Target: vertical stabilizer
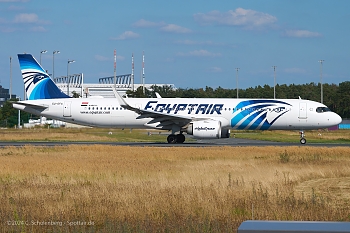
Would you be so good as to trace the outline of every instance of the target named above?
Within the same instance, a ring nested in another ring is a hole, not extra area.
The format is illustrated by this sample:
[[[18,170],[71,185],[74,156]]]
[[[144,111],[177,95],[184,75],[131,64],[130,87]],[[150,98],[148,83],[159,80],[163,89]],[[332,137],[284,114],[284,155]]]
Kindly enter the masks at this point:
[[[69,96],[63,93],[51,79],[44,69],[38,63],[32,55],[28,54],[18,54],[18,57],[27,97],[28,100],[43,99],[69,98]]]

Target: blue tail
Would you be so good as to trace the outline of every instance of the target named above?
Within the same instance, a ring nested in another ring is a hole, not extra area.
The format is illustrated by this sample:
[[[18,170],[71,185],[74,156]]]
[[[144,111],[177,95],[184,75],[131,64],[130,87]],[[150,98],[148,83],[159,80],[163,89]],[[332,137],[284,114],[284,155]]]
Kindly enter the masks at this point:
[[[28,100],[43,99],[71,98],[62,92],[51,79],[44,69],[40,66],[33,56],[29,54],[18,54],[18,57],[25,87],[27,98]]]

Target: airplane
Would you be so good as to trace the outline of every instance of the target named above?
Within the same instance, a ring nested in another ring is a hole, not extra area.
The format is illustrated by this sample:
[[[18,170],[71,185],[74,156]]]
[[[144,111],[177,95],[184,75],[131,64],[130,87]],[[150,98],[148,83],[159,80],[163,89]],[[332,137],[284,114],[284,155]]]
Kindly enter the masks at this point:
[[[332,111],[324,104],[313,101],[301,99],[270,99],[206,98],[162,98],[158,94],[156,98],[124,98],[114,89],[115,98],[71,98],[60,90],[33,56],[29,54],[18,54],[19,62],[28,100],[18,101],[12,104],[14,108],[36,115],[71,123],[93,127],[112,128],[136,128],[143,129],[148,128],[172,131],[167,138],[167,143],[183,143],[185,139],[184,132],[198,139],[210,139],[229,138],[231,129],[248,130],[300,130],[300,144],[306,144],[304,130],[327,128],[339,124],[342,120],[340,116]]]

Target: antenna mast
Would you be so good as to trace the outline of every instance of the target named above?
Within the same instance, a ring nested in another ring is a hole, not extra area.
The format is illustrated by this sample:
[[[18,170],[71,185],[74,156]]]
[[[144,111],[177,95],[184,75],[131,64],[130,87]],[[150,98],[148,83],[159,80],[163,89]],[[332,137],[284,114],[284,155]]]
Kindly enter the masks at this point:
[[[132,52],[132,72],[131,76],[132,80],[132,87],[133,93],[135,91],[134,88],[134,57]]]
[[[142,66],[142,78],[141,76],[142,80],[143,88],[143,92],[145,95],[145,79],[144,64],[144,51],[143,51]]]
[[[114,51],[114,88],[116,91],[116,48]]]
[[[10,55],[10,91],[9,95],[10,93],[9,99],[11,99],[12,93],[12,58]]]

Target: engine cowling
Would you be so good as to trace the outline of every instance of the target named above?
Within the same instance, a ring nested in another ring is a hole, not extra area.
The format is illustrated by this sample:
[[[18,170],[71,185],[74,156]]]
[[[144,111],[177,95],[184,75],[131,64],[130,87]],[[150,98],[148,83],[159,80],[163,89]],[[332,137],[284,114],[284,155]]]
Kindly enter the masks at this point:
[[[197,138],[206,138],[208,139],[221,138],[221,123],[220,121],[210,120],[205,120],[201,121],[197,121],[191,122],[187,129],[187,133]]]

